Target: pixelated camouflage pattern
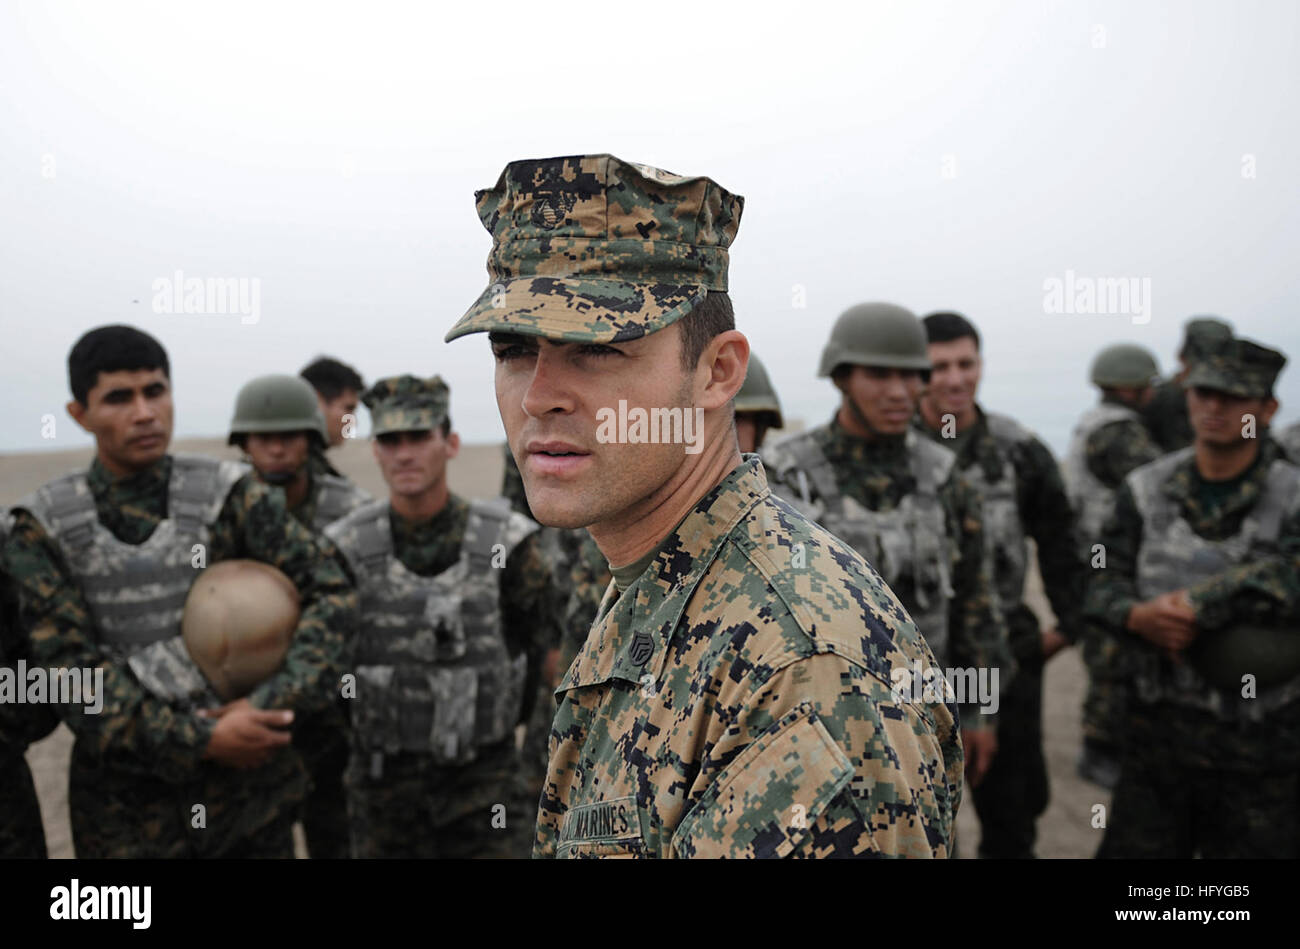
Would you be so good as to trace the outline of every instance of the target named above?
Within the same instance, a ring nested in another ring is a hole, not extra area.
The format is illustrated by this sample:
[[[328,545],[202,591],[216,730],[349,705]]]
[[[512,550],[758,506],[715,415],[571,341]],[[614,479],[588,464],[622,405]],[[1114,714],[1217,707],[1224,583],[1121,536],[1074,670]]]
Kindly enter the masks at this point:
[[[1197,535],[1180,509],[1194,470],[1194,449],[1187,448],[1134,471],[1125,481],[1143,525],[1135,572],[1137,596],[1143,600],[1217,580],[1231,569],[1246,564],[1266,564],[1276,557],[1281,526],[1285,518],[1300,516],[1300,468],[1276,457],[1251,482],[1256,489],[1249,513],[1235,533],[1210,539]],[[1252,669],[1260,682],[1257,697],[1241,698],[1238,684],[1229,692],[1210,686],[1194,661],[1174,664],[1153,647],[1143,643],[1136,646],[1138,662],[1132,673],[1139,702],[1167,701],[1179,705],[1204,709],[1231,721],[1240,718],[1257,719],[1300,698],[1300,674],[1269,688],[1266,680],[1274,678],[1276,669]]]
[[[89,715],[80,705],[54,706],[74,734],[69,797],[75,847],[79,857],[144,857],[221,856],[250,851],[252,839],[294,811],[307,783],[298,755],[289,749],[277,753],[261,768],[237,771],[203,759],[214,725],[187,708],[160,699],[142,687],[126,663],[106,652],[99,642],[90,610],[62,551],[30,513],[18,509],[4,554],[20,593],[20,612],[33,662],[48,667],[103,669],[104,703],[99,715]],[[320,545],[285,509],[282,492],[274,492],[247,475],[230,490],[209,530],[208,564],[234,558],[255,558],[278,568],[296,584],[303,608],[284,666],[248,697],[255,708],[290,708],[297,713],[322,708],[336,695],[343,663],[344,633],[353,622],[357,596],[331,549]],[[172,460],[169,456],[139,474],[115,479],[96,460],[86,476],[100,523],[122,543],[143,543],[166,517]],[[193,807],[202,803],[206,811],[206,830],[192,827]]]
[[[1138,725],[1149,726],[1148,735],[1164,730],[1162,739],[1185,767],[1262,772],[1300,768],[1300,732],[1292,724],[1300,713],[1296,702],[1264,715],[1262,721],[1223,719],[1208,709],[1188,707],[1162,698],[1153,703],[1129,700],[1123,729],[1134,735]],[[1280,526],[1274,552],[1267,556],[1245,555],[1238,564],[1198,583],[1189,575],[1188,595],[1196,614],[1197,636],[1210,635],[1234,623],[1248,622],[1294,629],[1300,594],[1300,513],[1292,507]],[[1139,586],[1139,558],[1144,539],[1149,531],[1129,483],[1117,493],[1116,511],[1101,536],[1107,552],[1107,569],[1092,571],[1083,614],[1122,647],[1128,669],[1150,650],[1146,642],[1125,627],[1131,607],[1145,598]],[[1181,456],[1161,488],[1197,537],[1213,542],[1226,541],[1247,529],[1267,488],[1269,473],[1281,454],[1271,442],[1261,440],[1259,458],[1243,476],[1225,487],[1199,478],[1192,456]],[[1131,751],[1136,756],[1153,754],[1154,748],[1141,745]]]
[[[1271,394],[1277,377],[1288,360],[1282,353],[1246,339],[1233,338],[1208,346],[1191,368],[1185,382],[1186,388],[1202,387],[1246,398],[1262,398]]]
[[[944,512],[943,542],[949,552],[948,570],[953,596],[948,612],[947,642],[943,658],[945,665],[972,668],[999,668],[999,686],[1005,690],[1014,676],[1014,662],[1010,652],[1007,627],[998,603],[983,536],[983,515],[976,491],[954,466],[936,491]],[[871,442],[850,435],[834,417],[830,423],[806,433],[833,469],[839,494],[865,510],[883,513],[895,512],[917,487],[916,464],[907,438],[883,439]],[[816,486],[798,476],[801,468],[779,442],[763,453],[775,493],[801,504],[807,484],[812,503],[818,502]],[[992,727],[997,717],[966,706],[962,708],[963,728]],[[911,611],[917,605],[913,584],[902,578],[891,589]]]
[[[605,154],[516,161],[508,164],[494,187],[475,193],[479,217],[494,239],[488,263],[489,286],[446,336],[447,341],[475,332],[502,331],[589,342],[623,342],[654,333],[690,312],[712,291],[727,291],[728,248],[735,238],[744,202],[706,177],[684,177]]]
[[[954,453],[909,432],[903,444],[915,488],[903,496],[895,508],[879,511],[866,507],[839,489],[837,473],[821,450],[816,434],[808,431],[776,444],[770,453],[769,464],[782,481],[812,485],[810,490],[792,502],[863,556],[907,605],[909,614],[942,664],[946,661],[950,622],[949,607],[954,592],[951,581],[955,545],[947,535],[945,511],[938,495],[938,487],[948,480],[957,460]]]
[[[58,720],[50,706],[2,702],[0,706],[0,859],[44,859],[47,853],[39,803],[30,769],[24,757],[28,745],[45,737],[57,726]],[[6,669],[16,676],[17,661],[28,658],[26,643],[19,626],[17,591],[0,557],[0,668]],[[8,528],[8,511],[0,509],[0,553]]]
[[[119,540],[100,522],[88,477],[82,472],[73,472],[49,482],[16,505],[37,519],[47,534],[59,545],[93,615],[98,641],[103,645],[119,648],[128,655],[151,643],[179,635],[185,599],[196,575],[194,547],[209,545],[208,524],[213,521],[232,485],[249,470],[247,466],[190,455],[177,455],[170,458],[170,475],[165,487],[168,515],[139,543]]]
[[[1093,546],[1099,543],[1103,527],[1114,510],[1116,491],[1131,471],[1160,457],[1163,452],[1151,436],[1138,411],[1110,396],[1104,396],[1101,402],[1084,413],[1074,429],[1063,472],[1075,518],[1077,540],[1091,570]],[[1089,675],[1083,704],[1082,721],[1085,738],[1101,746],[1119,747],[1125,688],[1118,642],[1094,626],[1085,625],[1080,651]]]
[[[370,494],[342,476],[322,469],[319,462],[314,462],[309,459],[310,487],[306,498],[290,511],[302,523],[319,533],[330,524],[373,500]]]
[[[535,857],[947,856],[951,850],[962,779],[962,756],[953,707],[939,701],[915,703],[890,688],[895,667],[936,662],[898,600],[860,556],[770,492],[758,456],[750,455],[694,507],[639,578],[618,597],[612,585],[583,649],[556,690],[560,705],[552,729],[550,766],[541,803]]]
[[[371,412],[371,435],[380,435],[392,432],[432,430],[441,426],[449,415],[449,388],[439,375],[425,380],[409,374],[379,379],[361,395],[361,400]]]
[[[1113,508],[1115,491],[1130,471],[1159,457],[1162,453],[1151,437],[1135,408],[1108,398],[1086,411],[1074,427],[1063,471],[1071,505],[1075,512],[1080,542],[1089,547],[1094,543]]]
[[[437,764],[466,764],[473,760],[478,746],[499,743],[519,719],[527,654],[510,655],[501,626],[498,554],[501,568],[516,546],[538,526],[500,505],[471,501],[459,558],[451,567],[430,578],[411,573],[393,553],[389,502],[375,501],[326,531],[350,564],[358,581],[363,621],[355,652],[358,693],[352,709],[355,741],[360,751],[396,754],[399,750],[432,755]]]
[[[1273,437],[1281,448],[1288,459],[1295,463],[1300,464],[1300,422],[1296,422],[1273,433]]]
[[[976,407],[977,419],[958,439],[947,439],[917,416],[916,427],[941,444],[952,444],[957,452],[957,465],[980,494],[991,548],[990,561],[1018,672],[1002,697],[998,717],[998,751],[982,782],[972,789],[972,799],[981,822],[980,857],[1018,859],[1032,857],[1036,836],[1035,821],[1048,804],[1049,787],[1042,743],[1042,642],[1038,618],[1023,600],[1028,538],[1033,537],[1044,584],[1061,632],[1072,641],[1077,639],[1085,568],[1074,533],[1073,519],[1059,470],[1049,448],[1011,418]]]
[[[307,766],[311,786],[302,806],[301,819],[308,852],[311,859],[344,859],[350,855],[348,820],[343,778],[349,755],[349,719],[347,701],[341,697],[323,711],[301,716],[293,728],[293,742]],[[307,466],[311,482],[307,497],[289,511],[299,522],[319,533],[329,524],[373,500],[369,493],[358,487],[332,467],[322,451],[313,446],[308,457]]]
[[[506,846],[516,856],[527,856],[537,799],[526,802],[521,780],[520,757],[512,736],[497,745],[478,747],[474,761],[458,765],[437,764],[432,754],[374,752],[355,740],[346,775],[353,853],[357,856],[431,856],[446,852],[466,827],[481,827],[479,842],[464,844],[491,854]],[[506,560],[498,591],[502,631],[510,657],[526,655],[526,676],[512,725],[533,707],[545,653],[560,638],[559,611],[550,563],[541,551],[536,531],[532,528],[522,539],[507,539],[516,545]],[[460,563],[470,505],[452,494],[446,506],[430,520],[412,525],[390,511],[387,515],[393,556],[409,574],[423,579],[440,576]],[[501,843],[501,831],[490,824],[494,805],[506,807],[509,844]],[[331,527],[331,533],[348,533],[365,509]],[[376,619],[363,610],[362,628],[370,630]],[[515,515],[510,524],[526,523]],[[515,818],[526,812],[527,822]]]

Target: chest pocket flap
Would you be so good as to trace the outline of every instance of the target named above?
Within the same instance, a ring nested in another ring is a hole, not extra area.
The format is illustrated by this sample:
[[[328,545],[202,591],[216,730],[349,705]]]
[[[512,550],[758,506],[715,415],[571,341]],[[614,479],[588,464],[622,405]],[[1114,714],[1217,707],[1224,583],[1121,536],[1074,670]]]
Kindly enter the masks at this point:
[[[786,857],[798,847],[828,804],[852,781],[853,765],[818,718],[810,702],[801,704],[786,714],[727,766],[678,828],[670,848],[677,856],[707,858]]]

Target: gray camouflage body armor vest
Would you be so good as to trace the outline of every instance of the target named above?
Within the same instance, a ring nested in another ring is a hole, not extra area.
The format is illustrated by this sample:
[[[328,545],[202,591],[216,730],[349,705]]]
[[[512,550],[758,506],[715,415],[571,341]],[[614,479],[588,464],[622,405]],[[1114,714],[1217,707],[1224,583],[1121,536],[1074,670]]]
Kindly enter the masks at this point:
[[[1278,554],[1277,541],[1283,520],[1300,506],[1300,467],[1279,459],[1270,466],[1264,492],[1235,535],[1219,541],[1206,540],[1194,531],[1174,501],[1160,489],[1180,466],[1194,457],[1194,448],[1188,447],[1134,470],[1126,480],[1142,519],[1142,541],[1137,555],[1136,578],[1138,595],[1145,600],[1196,584],[1243,563]],[[1259,721],[1264,715],[1300,698],[1300,676],[1267,689],[1260,689],[1255,698],[1242,698],[1239,692],[1228,692],[1213,687],[1187,662],[1176,665],[1152,647],[1141,649],[1134,676],[1137,698],[1146,703],[1165,701],[1208,711],[1225,720]]]
[[[73,472],[50,481],[14,507],[30,511],[57,545],[77,580],[92,617],[97,641],[118,655],[129,656],[156,642],[180,636],[183,607],[191,586],[201,571],[194,566],[194,544],[209,545],[209,525],[216,520],[233,485],[250,469],[244,464],[183,453],[172,454],[166,518],[159,522],[146,540],[136,546],[121,541],[99,522],[95,501],[84,472]]]
[[[1086,444],[1092,434],[1105,425],[1129,419],[1140,420],[1141,416],[1133,409],[1111,403],[1101,403],[1086,411],[1074,428],[1064,470],[1067,494],[1075,513],[1080,539],[1088,545],[1095,543],[1114,509],[1115,491],[1105,485],[1089,469],[1086,462]]]
[[[312,487],[316,494],[316,504],[312,526],[317,533],[322,532],[325,527],[373,500],[370,496],[347,479],[340,476],[329,474],[312,474]]]
[[[956,454],[909,429],[904,440],[916,486],[895,509],[885,512],[871,510],[840,491],[833,467],[810,433],[793,436],[775,446],[773,454],[791,457],[793,482],[797,483],[805,513],[862,555],[894,591],[911,591],[904,605],[940,663],[946,666],[949,629],[949,604],[954,592],[951,582],[952,539],[947,536],[947,521],[937,490],[948,480],[956,460]],[[909,587],[900,587],[899,580],[907,575],[911,580]],[[792,479],[781,472],[782,479],[789,485]]]
[[[352,711],[354,743],[369,755],[409,752],[431,755],[438,764],[465,764],[475,759],[479,747],[499,743],[512,734],[521,712],[527,656],[511,658],[505,638],[500,607],[500,575],[513,549],[539,526],[509,509],[505,500],[471,501],[459,558],[453,566],[429,578],[412,572],[394,554],[387,499],[371,501],[325,531],[353,567],[361,599],[355,658],[357,692]]]
[[[1032,438],[1032,434],[1006,415],[985,412],[985,417],[990,434],[996,443],[1003,462],[1000,474],[996,481],[990,481],[982,464],[977,463],[961,470],[981,498],[986,546],[998,595],[1005,610],[1011,611],[1023,600],[1025,579],[1028,565],[1026,537],[1019,509],[1017,473],[1011,459],[1013,447]]]

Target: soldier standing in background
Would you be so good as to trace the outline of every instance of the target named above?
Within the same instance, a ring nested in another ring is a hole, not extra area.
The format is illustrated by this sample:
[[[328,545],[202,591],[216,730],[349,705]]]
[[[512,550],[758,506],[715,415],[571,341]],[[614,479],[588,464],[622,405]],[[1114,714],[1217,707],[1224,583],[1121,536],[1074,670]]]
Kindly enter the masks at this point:
[[[308,382],[316,392],[320,409],[326,425],[327,447],[331,448],[340,446],[345,440],[345,428],[350,422],[354,424],[360,394],[365,387],[361,376],[350,366],[335,359],[321,356],[300,371],[300,376]],[[330,473],[339,474],[330,467]]]
[[[352,750],[346,776],[353,857],[525,857],[537,799],[526,800],[514,730],[532,710],[545,654],[560,637],[551,568],[538,543],[536,524],[509,510],[505,501],[466,501],[449,492],[445,471],[460,447],[449,418],[449,391],[444,381],[404,375],[380,380],[362,396],[372,414],[373,452],[391,492],[389,498],[369,503],[326,529],[356,575],[361,596],[361,623],[355,646],[356,695],[352,703]]]
[[[764,458],[775,489],[860,553],[879,572],[902,602],[944,667],[999,670],[998,685],[1005,690],[1014,674],[1006,625],[998,607],[990,569],[978,494],[957,466],[954,452],[925,438],[911,427],[921,391],[931,372],[925,330],[912,312],[889,303],[855,305],[839,317],[823,352],[818,375],[832,378],[842,401],[831,422],[774,444]],[[996,755],[995,715],[969,695],[961,708],[961,729],[970,783],[979,785]]]
[[[1034,856],[1035,822],[1049,802],[1049,785],[1042,737],[1042,674],[1045,661],[1076,639],[1085,565],[1073,533],[1073,518],[1058,467],[1048,448],[1032,433],[1007,416],[984,410],[976,401],[983,369],[978,330],[957,313],[935,313],[923,318],[932,370],[916,420],[917,430],[957,452],[957,467],[980,494],[989,558],[1018,673],[1003,695],[997,730],[997,755],[985,779],[971,792],[982,827],[978,856],[994,858],[1028,858]],[[1059,626],[1044,631],[1023,598],[1032,536],[1044,584]]]
[[[317,535],[330,523],[372,500],[368,494],[335,472],[324,458],[328,435],[316,393],[302,377],[274,374],[249,381],[238,392],[228,442],[242,449],[260,481],[282,489],[291,515]],[[302,716],[293,730],[293,742],[307,766],[312,786],[302,807],[302,822],[309,855],[313,858],[346,859],[350,852],[343,775],[348,755],[346,700],[339,696],[332,705],[316,714]]]
[[[897,601],[860,557],[770,493],[760,460],[737,452],[732,401],[745,377],[749,345],[735,327],[727,290],[727,251],[738,226],[742,201],[705,177],[687,178],[604,155],[513,162],[477,200],[480,218],[493,236],[488,288],[446,338],[488,331],[495,359],[497,403],[534,512],[547,524],[570,529],[587,526],[615,569],[595,625],[561,685],[534,853],[538,857],[947,855],[960,793],[961,754],[951,707],[932,697],[907,698],[893,689],[892,670],[935,661]],[[611,433],[609,412],[628,407],[692,418],[692,437],[641,439]]]
[[[32,661],[46,668],[103,669],[103,706],[96,715],[78,704],[57,705],[55,710],[74,732],[69,800],[75,848],[79,857],[293,856],[291,826],[308,782],[300,757],[288,746],[294,714],[321,710],[334,699],[342,670],[345,631],[353,621],[357,595],[329,550],[287,512],[282,494],[246,475],[244,465],[169,452],[173,411],[167,355],[157,340],[129,326],[92,329],[74,345],[67,364],[73,394],[68,413],[97,440],[91,469],[56,478],[16,505],[5,557],[19,590],[21,622],[27,634]],[[236,557],[260,560],[282,571],[297,588],[302,610],[284,665],[251,693],[205,717],[191,703],[207,686],[180,639],[181,608],[201,566]]]
[[[1134,470],[1117,493],[1114,512],[1102,534],[1107,568],[1092,573],[1084,615],[1122,642],[1135,670],[1122,726],[1128,741],[1100,856],[1116,858],[1185,858],[1295,857],[1297,848],[1297,802],[1300,796],[1300,646],[1295,633],[1300,592],[1300,468],[1284,460],[1273,441],[1260,435],[1278,407],[1272,388],[1286,358],[1280,353],[1241,338],[1220,343],[1196,362],[1186,380],[1189,415],[1196,435],[1194,445]]]
[[[1206,349],[1232,337],[1232,324],[1212,317],[1200,317],[1189,319],[1185,325],[1183,342],[1178,354],[1180,369],[1172,377],[1155,384],[1151,399],[1142,412],[1145,423],[1152,438],[1164,452],[1171,452],[1190,445],[1194,436],[1188,416],[1184,387],[1184,382],[1193,362]]]
[[[57,727],[58,717],[48,704],[17,703],[16,696],[0,695],[0,859],[44,859],[47,853],[41,813],[32,774],[24,756],[29,745],[44,738]],[[30,661],[28,645],[19,624],[17,591],[0,556],[0,668],[12,675],[15,689],[25,689],[28,684],[17,675],[18,660]],[[7,510],[0,510],[0,554],[3,550],[9,516]]]
[[[756,356],[751,353],[745,380],[734,401],[736,430],[739,447],[742,454],[759,452],[768,431],[773,428],[780,429],[784,426],[779,400],[765,368]]]
[[[1096,569],[1094,546],[1113,509],[1115,492],[1129,472],[1163,455],[1147,428],[1141,413],[1150,403],[1158,370],[1154,356],[1145,348],[1131,344],[1116,344],[1105,348],[1095,357],[1090,370],[1090,381],[1102,391],[1101,402],[1086,411],[1074,428],[1064,468],[1066,486],[1076,518],[1076,537],[1090,569]],[[1080,777],[1112,790],[1118,779],[1122,737],[1118,730],[1125,690],[1116,641],[1100,630],[1084,626],[1082,653],[1089,676],[1083,707],[1083,745],[1077,767]]]

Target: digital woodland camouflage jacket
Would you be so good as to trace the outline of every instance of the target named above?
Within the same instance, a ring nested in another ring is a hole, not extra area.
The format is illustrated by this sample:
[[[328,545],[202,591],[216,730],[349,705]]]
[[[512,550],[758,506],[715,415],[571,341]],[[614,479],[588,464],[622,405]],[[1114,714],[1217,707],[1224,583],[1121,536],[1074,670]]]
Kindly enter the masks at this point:
[[[952,705],[891,687],[895,670],[935,666],[935,659],[894,595],[860,556],[770,492],[758,457],[750,455],[692,509],[647,568],[620,596],[611,586],[588,640],[560,684],[534,857],[948,856],[961,795],[963,758]]]

